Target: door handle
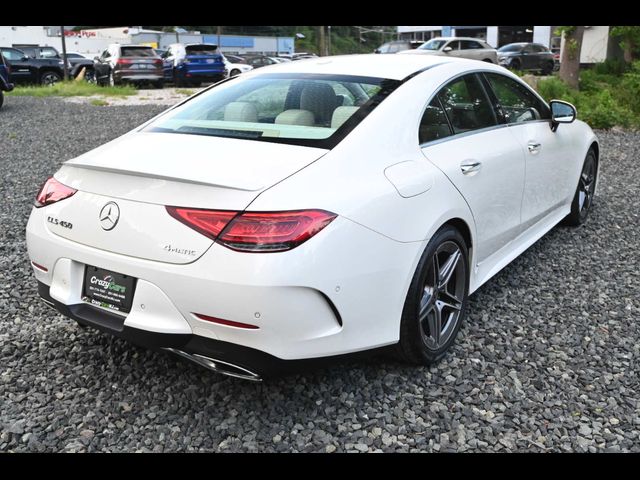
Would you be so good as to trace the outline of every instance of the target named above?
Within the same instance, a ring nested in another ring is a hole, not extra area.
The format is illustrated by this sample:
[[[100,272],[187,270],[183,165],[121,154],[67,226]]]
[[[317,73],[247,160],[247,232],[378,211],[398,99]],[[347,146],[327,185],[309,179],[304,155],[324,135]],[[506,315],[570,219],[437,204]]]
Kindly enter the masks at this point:
[[[463,174],[466,175],[479,171],[481,167],[481,162],[475,161],[467,161],[460,164],[460,167]]]
[[[537,154],[539,152],[541,145],[540,143],[530,142],[527,147],[528,147],[528,149],[529,153],[533,154]]]

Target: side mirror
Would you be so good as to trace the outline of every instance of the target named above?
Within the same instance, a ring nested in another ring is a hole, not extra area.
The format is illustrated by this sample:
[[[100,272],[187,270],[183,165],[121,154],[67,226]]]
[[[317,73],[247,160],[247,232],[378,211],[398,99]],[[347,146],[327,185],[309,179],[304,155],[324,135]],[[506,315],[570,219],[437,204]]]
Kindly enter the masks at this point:
[[[445,53],[448,53],[452,51],[453,50],[452,47],[448,46],[447,46],[445,47],[444,47],[442,51]]]
[[[32,58],[27,55],[23,55],[21,59],[23,61],[27,61],[31,59]]]
[[[553,100],[550,102],[551,112],[551,127],[552,131],[555,131],[560,123],[571,123],[575,120],[577,116],[577,112],[575,107],[571,104],[567,102],[559,100]]]

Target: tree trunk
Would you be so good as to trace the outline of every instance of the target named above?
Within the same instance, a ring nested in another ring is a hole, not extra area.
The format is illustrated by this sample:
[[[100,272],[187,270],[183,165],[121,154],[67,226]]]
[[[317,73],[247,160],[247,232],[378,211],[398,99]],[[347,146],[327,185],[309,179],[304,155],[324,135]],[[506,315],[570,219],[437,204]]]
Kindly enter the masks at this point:
[[[565,40],[564,47],[562,51],[559,75],[561,79],[573,88],[579,88],[579,80],[580,58],[581,49],[584,32],[584,26],[576,26],[570,34],[564,33]]]
[[[624,48],[623,52],[624,60],[627,63],[632,63],[635,59],[634,50],[635,52],[635,45],[631,39],[625,39],[624,44]]]
[[[326,44],[325,27],[323,26],[318,26],[318,46],[319,56],[325,56],[326,54]]]

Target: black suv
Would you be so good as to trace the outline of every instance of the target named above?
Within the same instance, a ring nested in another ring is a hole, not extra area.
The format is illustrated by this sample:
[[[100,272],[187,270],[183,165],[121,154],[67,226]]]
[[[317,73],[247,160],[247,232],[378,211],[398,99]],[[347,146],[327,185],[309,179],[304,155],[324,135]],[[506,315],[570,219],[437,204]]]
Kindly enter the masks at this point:
[[[56,57],[40,56],[40,58],[32,58],[23,51],[19,49],[10,47],[0,47],[0,52],[6,61],[11,65],[10,80],[16,84],[35,83],[46,85],[52,85],[63,79],[63,62],[59,55]],[[33,47],[39,49],[51,49],[57,53],[53,47]]]
[[[497,51],[499,65],[516,70],[533,70],[540,71],[545,75],[549,75],[554,70],[555,64],[554,54],[549,49],[543,45],[535,43],[512,43],[500,47]]]
[[[9,91],[13,90],[13,84],[9,82],[10,67],[6,61],[5,63],[4,57],[0,54],[0,107],[2,107],[4,99],[3,91]]]

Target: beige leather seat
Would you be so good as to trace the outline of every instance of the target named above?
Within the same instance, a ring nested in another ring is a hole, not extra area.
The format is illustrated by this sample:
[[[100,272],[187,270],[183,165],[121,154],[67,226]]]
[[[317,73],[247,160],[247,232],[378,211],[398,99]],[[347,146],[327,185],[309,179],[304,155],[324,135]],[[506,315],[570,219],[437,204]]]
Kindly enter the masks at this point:
[[[231,102],[225,107],[224,114],[224,121],[246,122],[250,122],[254,123],[258,122],[258,114],[256,106],[250,102]]]
[[[329,126],[333,113],[337,106],[338,100],[334,90],[329,84],[317,82],[307,84],[302,90],[300,96],[300,109],[311,111],[314,115],[317,126]]]
[[[332,116],[331,124],[331,128],[336,129],[340,128],[360,107],[354,106],[340,106],[335,109]]]
[[[274,123],[277,124],[300,125],[301,126],[314,126],[315,121],[314,116],[312,112],[308,110],[296,109],[290,109],[282,112],[277,116]]]

